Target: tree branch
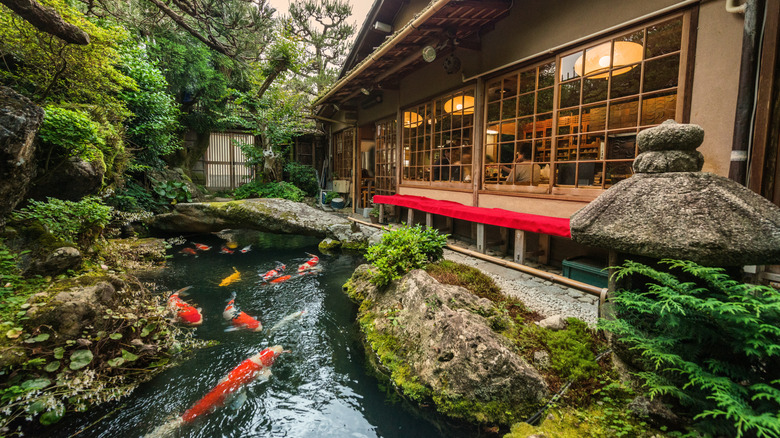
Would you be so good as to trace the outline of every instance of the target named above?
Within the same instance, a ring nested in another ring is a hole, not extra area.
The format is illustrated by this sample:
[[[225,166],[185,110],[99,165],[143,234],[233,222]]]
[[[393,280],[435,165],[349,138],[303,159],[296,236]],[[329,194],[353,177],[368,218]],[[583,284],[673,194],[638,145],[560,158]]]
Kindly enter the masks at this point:
[[[69,43],[81,45],[88,45],[90,41],[89,35],[77,26],[67,22],[53,9],[43,6],[34,0],[0,0],[0,2],[41,31],[55,36]]]
[[[182,16],[178,15],[160,0],[147,0],[154,4],[164,13],[180,26],[180,27],[205,44],[210,48],[231,58],[235,58],[235,55],[231,53],[227,48],[218,42],[205,37],[187,23]],[[0,0],[1,1],[7,1],[5,0]]]

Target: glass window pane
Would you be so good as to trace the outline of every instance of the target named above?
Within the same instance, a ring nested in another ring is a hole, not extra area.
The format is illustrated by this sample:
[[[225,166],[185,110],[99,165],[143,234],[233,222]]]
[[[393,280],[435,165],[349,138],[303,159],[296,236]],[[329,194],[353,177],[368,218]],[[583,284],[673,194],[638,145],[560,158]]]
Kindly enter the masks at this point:
[[[580,51],[561,58],[560,75],[560,81],[565,81],[577,78],[582,76],[582,63],[581,58],[584,52]]]
[[[604,134],[586,134],[581,136],[580,151],[580,159],[604,159],[604,152],[605,138]]]
[[[634,131],[622,132],[611,133],[607,136],[606,159],[610,160],[617,159],[633,159],[635,156],[636,134],[635,130]]]
[[[565,108],[578,105],[580,100],[580,93],[581,81],[575,81],[560,85],[560,91],[559,89],[560,99],[560,107]]]
[[[669,56],[646,62],[645,67],[644,92],[653,91],[666,88],[676,87],[678,85],[679,63],[679,54]]]
[[[518,99],[518,111],[517,116],[523,116],[532,115],[534,112],[534,92],[529,94],[521,95]]]
[[[503,98],[511,97],[516,95],[518,86],[517,81],[517,77],[513,75],[503,80],[503,88],[502,90]]]
[[[638,120],[638,99],[633,99],[614,103],[610,103],[609,108],[609,121],[608,123],[609,129],[616,129],[637,126]]]
[[[536,138],[547,137],[552,136],[552,114],[537,115],[536,119],[536,123],[535,127],[536,131]]]
[[[494,122],[500,120],[500,102],[493,102],[488,104],[487,111],[487,122]]]
[[[524,93],[532,91],[536,89],[536,69],[532,69],[520,73],[519,93]]]
[[[584,107],[582,111],[581,124],[581,132],[590,132],[604,130],[606,126],[606,104],[601,104],[588,107]]]
[[[682,18],[676,18],[676,19],[663,23],[658,24],[647,28],[647,44],[645,53],[645,57],[649,58],[680,50],[682,34]]]
[[[501,144],[499,147],[499,163],[505,165],[511,165],[514,159],[514,144]]]
[[[575,182],[576,174],[576,163],[562,163],[556,165],[555,178],[555,185],[565,185],[574,186]]]
[[[548,88],[548,89],[540,90],[537,95],[537,113],[541,113],[545,112],[552,111],[553,105],[554,88]]]
[[[510,98],[502,102],[502,108],[501,119],[503,120],[512,118],[516,117],[517,113],[516,108],[517,102],[517,98]]]
[[[489,103],[500,99],[502,94],[501,91],[502,87],[501,84],[501,80],[497,80],[489,83],[487,87],[487,95],[486,97]]]
[[[610,95],[611,99],[638,94],[640,88],[641,68],[641,64],[634,64],[627,72],[625,68],[614,70],[612,73],[612,81]]]
[[[556,66],[555,62],[551,62],[544,65],[540,66],[539,71],[539,81],[538,88],[550,87],[554,84],[555,78],[555,74]]]
[[[582,99],[583,104],[593,103],[606,100],[607,99],[608,79],[606,78],[587,77],[583,80]]]
[[[632,161],[627,161],[625,162],[610,162],[606,163],[605,182],[605,188],[613,185],[620,181],[633,176]]]
[[[517,122],[517,139],[533,139],[534,129],[533,117],[528,118],[520,119]]]
[[[558,111],[558,135],[576,134],[579,130],[579,110],[576,109],[572,110]]]
[[[556,147],[556,161],[572,161],[576,160],[577,146],[577,135],[572,135],[570,136],[566,136],[558,137]]]
[[[601,176],[603,168],[603,163],[582,163],[578,165],[577,180],[577,187],[595,187],[601,185]]]
[[[516,130],[515,126],[515,122],[505,123],[501,124],[500,129],[500,142],[513,142],[515,139],[515,132]]]
[[[641,121],[642,126],[659,124],[669,119],[675,120],[677,100],[677,95],[676,91],[671,91],[667,92],[643,97]]]
[[[544,140],[538,140],[534,142],[534,150],[533,161],[538,163],[543,162],[550,163],[551,153],[551,140],[548,139]]]

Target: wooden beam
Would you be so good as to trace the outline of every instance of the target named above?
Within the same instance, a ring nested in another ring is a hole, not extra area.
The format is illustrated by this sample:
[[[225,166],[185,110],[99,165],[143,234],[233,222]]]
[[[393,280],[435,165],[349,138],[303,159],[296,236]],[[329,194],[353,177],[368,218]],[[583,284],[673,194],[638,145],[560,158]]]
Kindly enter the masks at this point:
[[[486,253],[485,225],[481,223],[477,223],[477,251],[481,253]]]
[[[547,234],[539,234],[539,256],[538,261],[542,264],[549,264],[550,256],[550,244],[551,236]]]
[[[414,209],[410,208],[408,208],[407,221],[407,225],[411,226],[414,225]]]
[[[379,223],[384,223],[385,209],[385,205],[383,204],[379,204],[379,218],[378,216]]]
[[[526,239],[525,232],[521,230],[515,230],[514,237],[514,261],[519,264],[524,264],[525,260],[525,256],[527,243]]]

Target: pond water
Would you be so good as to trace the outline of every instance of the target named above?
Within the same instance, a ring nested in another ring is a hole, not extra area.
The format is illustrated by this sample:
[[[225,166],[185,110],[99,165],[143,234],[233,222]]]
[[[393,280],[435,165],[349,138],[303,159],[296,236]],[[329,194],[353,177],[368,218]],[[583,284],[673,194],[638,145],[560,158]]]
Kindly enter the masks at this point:
[[[234,402],[179,429],[173,436],[203,437],[453,437],[475,435],[425,420],[404,403],[392,402],[377,380],[367,372],[355,317],[357,308],[340,289],[362,259],[352,255],[329,256],[318,254],[317,238],[238,231],[233,238],[240,246],[253,245],[248,253],[220,254],[220,246],[226,241],[215,235],[190,236],[186,245],[174,247],[167,272],[159,281],[169,291],[192,285],[186,300],[202,308],[204,323],[193,331],[197,338],[219,341],[219,345],[198,351],[184,363],[166,371],[140,387],[125,399],[64,420],[56,426],[55,436],[102,437],[134,437],[145,436],[189,408],[241,361],[271,345],[280,344],[292,353],[280,355],[272,369],[273,375],[268,379],[251,382]],[[286,273],[294,273],[298,266],[309,258],[306,252],[320,255],[320,274],[302,276],[277,284],[262,284],[261,276],[278,262],[287,264]],[[237,293],[236,303],[240,309],[261,320],[264,326],[262,332],[226,331],[230,324],[221,315],[232,291]],[[192,247],[193,241],[212,246],[211,250],[188,256],[178,252],[185,246]],[[287,315],[302,310],[306,312],[272,334],[269,329]],[[219,282],[233,272],[233,266],[241,273],[241,280],[227,287],[220,287]]]

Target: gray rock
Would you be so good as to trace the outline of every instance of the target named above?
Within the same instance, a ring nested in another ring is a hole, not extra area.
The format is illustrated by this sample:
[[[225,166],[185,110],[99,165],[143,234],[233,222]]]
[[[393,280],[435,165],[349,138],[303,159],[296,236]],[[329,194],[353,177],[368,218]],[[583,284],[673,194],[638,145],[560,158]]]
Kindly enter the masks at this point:
[[[654,151],[666,151],[670,150],[693,151],[701,145],[704,137],[704,131],[700,126],[693,124],[679,124],[672,120],[668,120],[660,125],[640,132],[637,136],[637,145],[639,152]]]
[[[98,193],[103,183],[103,177],[106,170],[103,163],[98,161],[89,162],[77,157],[71,157],[58,166],[42,175],[30,188],[28,192],[28,197],[43,201],[48,197],[54,197],[60,199],[74,201],[80,200],[85,196]]]
[[[117,290],[111,282],[104,281],[88,287],[77,287],[58,293],[45,307],[33,306],[27,312],[28,320],[24,323],[32,328],[42,325],[48,325],[61,336],[67,339],[74,339],[80,336],[83,329],[87,326],[93,325],[100,321],[100,317],[106,307],[115,303],[117,298]]]
[[[551,363],[550,356],[548,352],[544,350],[534,351],[533,357],[533,361],[536,368],[542,370],[548,369]]]
[[[3,219],[24,198],[34,171],[35,136],[44,116],[44,111],[30,100],[8,88],[0,86],[0,227],[3,223]]]
[[[499,404],[502,408],[494,409],[492,413],[472,412],[465,414],[475,416],[461,420],[507,424],[512,421],[506,414],[507,409],[518,417],[530,414],[541,405],[549,394],[549,390],[542,376],[518,354],[505,338],[491,330],[486,316],[496,313],[490,300],[477,297],[461,287],[440,284],[422,270],[414,270],[382,291],[368,281],[368,265],[362,265],[355,272],[347,287],[353,297],[360,296],[364,299],[359,316],[364,322],[369,317],[372,331],[380,337],[395,339],[394,343],[400,347],[394,353],[409,369],[407,380],[415,381],[430,389],[434,400],[443,403],[450,401]],[[380,372],[386,371],[380,362],[374,364]],[[368,354],[372,360],[379,361],[375,355]],[[367,343],[366,348],[370,350],[372,346]]]
[[[639,154],[636,158],[633,165],[635,172],[642,173],[686,172],[697,172],[702,169],[704,162],[704,158],[702,153],[698,151],[683,151],[673,150],[671,151],[649,151]]]
[[[715,174],[699,172],[677,172],[660,174],[638,174],[613,186],[589,204],[572,215],[570,225],[573,240],[581,244],[608,248],[627,253],[656,258],[688,259],[706,266],[735,266],[780,263],[780,209],[764,198],[733,181]]]
[[[549,317],[537,322],[536,324],[541,327],[557,331],[565,329],[567,324],[565,319],[560,315],[556,315]]]
[[[55,276],[63,273],[70,269],[75,269],[82,263],[82,256],[78,249],[73,247],[63,247],[55,249],[44,261],[34,261],[26,274],[36,274],[44,276]]]
[[[681,429],[684,425],[683,420],[673,412],[665,405],[657,399],[652,400],[642,396],[637,396],[628,406],[629,410],[636,416],[641,419],[645,420],[653,426],[658,427],[665,426],[677,430]]]

